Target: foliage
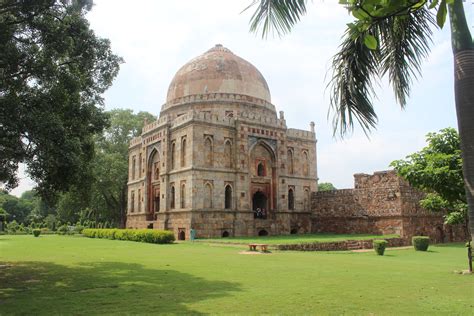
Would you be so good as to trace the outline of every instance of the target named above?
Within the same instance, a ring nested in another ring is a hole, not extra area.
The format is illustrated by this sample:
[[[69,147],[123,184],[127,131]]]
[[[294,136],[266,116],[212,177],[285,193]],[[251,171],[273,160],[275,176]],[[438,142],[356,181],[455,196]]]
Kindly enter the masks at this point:
[[[91,229],[87,228],[82,231],[83,235],[90,238],[103,238],[121,240],[125,240],[141,242],[162,244],[171,243],[175,240],[173,232],[169,231],[146,229]]]
[[[388,243],[386,240],[373,240],[373,247],[377,255],[384,255],[384,252],[386,247]]]
[[[83,229],[84,231],[84,226],[80,225],[75,225],[74,228],[74,232],[80,234],[82,234]]]
[[[110,121],[110,126],[95,137],[95,156],[92,163],[90,186],[84,187],[75,186],[61,196],[57,204],[58,214],[62,221],[69,221],[74,222],[87,219],[96,221],[98,223],[113,222],[112,226],[124,226],[126,217],[128,169],[128,148],[130,140],[134,137],[140,135],[145,121],[153,122],[157,118],[148,112],[140,112],[136,114],[131,110],[116,109],[106,113]]]
[[[15,233],[21,229],[20,226],[16,220],[10,221],[12,222],[7,223],[6,227],[6,231],[9,233]]]
[[[38,191],[41,195],[52,199],[57,191],[66,190],[73,183],[81,183],[90,170],[88,164],[94,154],[93,135],[103,129],[108,123],[101,107],[102,103],[101,95],[111,84],[118,72],[121,59],[111,52],[109,40],[98,38],[91,29],[85,16],[92,6],[92,1],[73,1],[51,0],[23,1],[5,0],[0,3],[0,96],[0,126],[0,144],[3,152],[0,158],[0,179],[9,190],[19,183],[16,174],[19,163],[26,163],[28,173],[38,185]]]
[[[32,232],[35,237],[39,237],[42,231],[40,230],[42,229],[33,229]]]
[[[69,229],[67,225],[65,224],[58,227],[57,232],[57,233],[61,235],[65,235],[69,233]]]
[[[427,250],[429,246],[430,238],[426,236],[413,236],[412,239],[412,244],[417,251],[427,251]]]
[[[327,182],[323,182],[318,184],[318,191],[322,192],[323,191],[328,191],[337,190],[332,183]]]
[[[407,156],[405,159],[393,161],[391,164],[399,175],[405,179],[414,187],[428,193],[420,202],[421,206],[431,211],[438,212],[442,211],[448,213],[445,217],[445,222],[449,224],[462,224],[467,225],[468,218],[467,213],[466,193],[464,187],[462,164],[459,135],[455,129],[451,128],[446,128],[437,133],[430,133],[426,136],[428,145],[420,151]]]

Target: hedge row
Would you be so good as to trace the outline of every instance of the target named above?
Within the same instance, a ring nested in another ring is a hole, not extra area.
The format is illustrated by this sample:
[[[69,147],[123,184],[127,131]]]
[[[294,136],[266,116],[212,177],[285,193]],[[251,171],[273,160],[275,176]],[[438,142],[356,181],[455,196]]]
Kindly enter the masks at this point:
[[[87,228],[82,231],[83,235],[90,238],[102,238],[120,240],[124,240],[141,242],[163,244],[171,243],[175,240],[173,232],[169,231],[148,229],[97,229]]]

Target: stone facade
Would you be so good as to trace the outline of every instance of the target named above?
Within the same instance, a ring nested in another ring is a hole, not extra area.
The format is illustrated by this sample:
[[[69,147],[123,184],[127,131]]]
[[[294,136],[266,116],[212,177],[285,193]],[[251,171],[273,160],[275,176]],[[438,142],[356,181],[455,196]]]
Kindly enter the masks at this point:
[[[347,189],[312,193],[312,227],[314,232],[355,233],[384,234],[397,234],[408,241],[415,235],[422,235],[429,236],[433,242],[461,241],[465,238],[463,229],[457,226],[445,225],[442,214],[434,214],[420,207],[419,200],[423,197],[422,193],[414,189],[405,181],[396,175],[394,171],[375,172],[373,175],[361,174],[354,175],[355,181],[354,189]]]
[[[266,81],[256,68],[219,44],[204,54],[190,61],[179,70],[170,84],[166,103],[162,107],[159,119],[145,126],[140,137],[133,139],[129,148],[129,168],[127,228],[156,228],[173,230],[178,239],[189,239],[190,229],[195,229],[197,237],[241,236],[269,234],[311,233],[311,192],[317,191],[316,154],[316,140],[313,122],[309,131],[287,128],[283,112],[277,116]]]

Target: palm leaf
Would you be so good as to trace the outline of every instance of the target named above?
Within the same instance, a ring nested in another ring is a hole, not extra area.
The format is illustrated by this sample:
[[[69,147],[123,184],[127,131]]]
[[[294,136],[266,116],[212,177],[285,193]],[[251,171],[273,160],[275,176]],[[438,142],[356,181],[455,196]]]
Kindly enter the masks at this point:
[[[333,111],[333,133],[342,136],[353,130],[354,122],[358,122],[366,134],[376,126],[377,120],[372,101],[376,96],[372,85],[387,73],[398,103],[404,108],[410,92],[410,86],[413,78],[420,74],[422,60],[428,55],[432,32],[431,27],[435,23],[432,14],[427,10],[422,8],[406,14],[392,16],[388,18],[374,19],[364,32],[360,32],[353,26],[346,31],[339,52],[334,56],[332,66],[332,74],[328,87],[330,91],[330,111],[328,115]],[[364,44],[364,40],[369,33],[377,39],[378,45],[375,50],[371,50]]]
[[[292,28],[306,12],[306,4],[307,0],[254,0],[244,11],[258,4],[258,7],[252,16],[250,22],[250,31],[258,33],[261,27],[262,37],[266,37],[271,31],[275,31],[280,36],[290,32]]]

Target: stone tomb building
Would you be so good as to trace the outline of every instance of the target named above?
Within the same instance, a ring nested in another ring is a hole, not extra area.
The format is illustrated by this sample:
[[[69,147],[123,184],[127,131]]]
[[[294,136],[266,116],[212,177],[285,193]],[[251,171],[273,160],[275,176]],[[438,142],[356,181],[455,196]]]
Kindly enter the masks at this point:
[[[191,60],[178,71],[169,86],[166,103],[162,107],[158,120],[144,126],[141,136],[132,140],[129,150],[129,170],[127,228],[152,228],[173,230],[178,239],[189,239],[190,229],[194,229],[198,237],[216,237],[300,233],[311,233],[311,192],[317,191],[316,146],[314,123],[310,122],[310,131],[287,128],[283,112],[277,113],[271,99],[269,88],[262,74],[251,64],[220,45],[216,45],[205,53]]]

